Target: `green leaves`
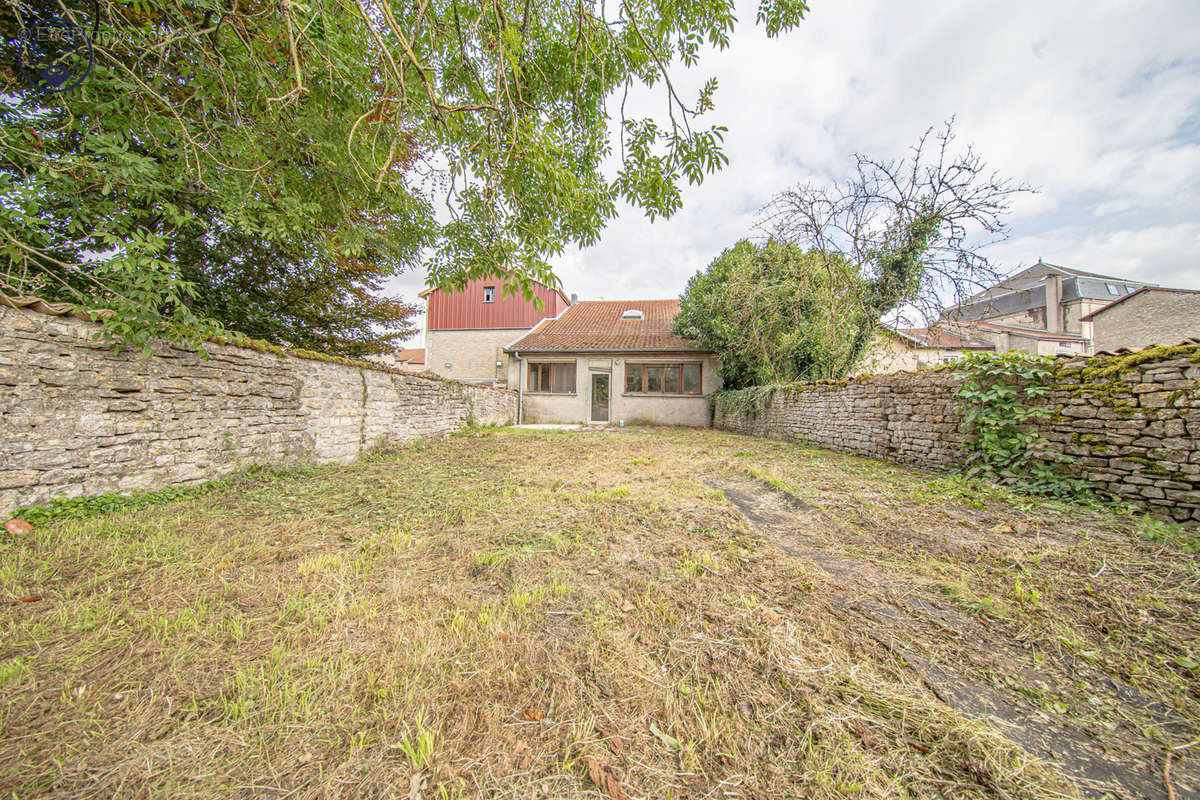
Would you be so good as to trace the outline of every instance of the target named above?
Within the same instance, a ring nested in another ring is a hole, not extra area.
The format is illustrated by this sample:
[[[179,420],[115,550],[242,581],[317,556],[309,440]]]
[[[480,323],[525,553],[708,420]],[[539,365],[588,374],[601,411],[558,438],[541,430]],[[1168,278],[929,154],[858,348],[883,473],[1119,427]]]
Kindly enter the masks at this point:
[[[1062,475],[1058,467],[1073,460],[1068,456],[1051,451],[1037,430],[1037,423],[1051,415],[1051,409],[1037,401],[1048,395],[1053,374],[1051,358],[1028,355],[1017,351],[974,354],[955,362],[955,374],[963,380],[954,395],[961,402],[956,406],[973,435],[966,464],[968,475],[987,477],[1031,494],[1074,497],[1087,495],[1083,482]]]
[[[364,346],[363,326],[383,324],[390,335],[408,332],[399,309],[356,317],[355,293],[367,294],[403,270],[428,265],[430,281],[451,289],[499,273],[528,295],[532,281],[557,284],[550,262],[568,246],[594,244],[622,199],[654,218],[679,210],[683,180],[696,185],[729,162],[722,150],[723,128],[700,119],[715,109],[717,82],[711,78],[694,98],[678,95],[669,65],[696,66],[705,48],[726,48],[736,22],[734,0],[629,0],[607,5],[501,0],[481,4],[442,0],[417,4],[387,0],[356,4],[321,0],[283,4],[167,0],[137,4],[100,0],[98,21],[75,13],[80,28],[98,28],[93,71],[79,89],[53,96],[9,87],[16,101],[0,108],[0,222],[5,232],[0,280],[12,290],[109,308],[117,315],[105,328],[113,340],[141,346],[153,335],[197,343],[210,329],[189,310],[194,307],[230,326],[262,324],[256,335],[282,336],[233,295],[259,291],[273,302],[311,286],[322,270],[343,291],[323,293],[324,305],[303,318],[328,331],[329,306],[340,299],[356,333],[347,347]],[[664,89],[661,114],[618,121],[615,99],[637,85]],[[798,24],[807,6],[796,0],[776,0],[759,5],[758,21],[773,36]],[[377,264],[367,279],[350,281],[342,267],[346,261]],[[240,256],[245,251],[271,266],[260,270]],[[330,348],[345,344],[323,334]]]
[[[841,377],[853,367],[873,331],[877,317],[873,305],[875,287],[845,259],[773,240],[759,246],[745,239],[724,252],[689,282],[682,296],[681,310],[675,321],[675,334],[694,339],[717,353],[721,361],[721,373],[727,388]]]

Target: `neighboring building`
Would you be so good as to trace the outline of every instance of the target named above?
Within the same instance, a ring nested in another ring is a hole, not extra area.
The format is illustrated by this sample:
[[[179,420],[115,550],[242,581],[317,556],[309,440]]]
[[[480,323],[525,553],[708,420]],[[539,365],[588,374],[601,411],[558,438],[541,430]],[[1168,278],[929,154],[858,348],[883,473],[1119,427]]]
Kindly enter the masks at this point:
[[[424,349],[399,349],[394,352],[394,364],[402,370],[414,372],[422,372],[426,369]]]
[[[1173,344],[1200,334],[1200,291],[1167,288],[1046,263],[1040,260],[1034,266],[1021,271],[990,288],[945,311],[938,325],[969,325],[972,334],[992,342],[998,351],[1013,349],[1043,355],[1090,353],[1106,350],[1142,348],[1154,344]]]
[[[1082,334],[1081,318],[1147,285],[1143,283],[1046,263],[1040,260],[1036,264],[1013,275],[942,313],[942,320],[953,322],[984,322],[1052,333]]]
[[[885,328],[876,337],[860,362],[859,371],[873,373],[885,373],[913,370],[950,362],[970,353],[1015,350],[1037,355],[1073,355],[1085,352],[1086,342],[1081,335],[1066,333],[1053,333],[1015,326],[981,322],[959,323],[939,322],[925,328]]]
[[[968,335],[943,328],[929,327],[923,328],[883,329],[878,333],[861,360],[859,371],[873,373],[888,373],[913,370],[950,362],[970,352],[983,352],[995,349],[991,342],[972,338]]]
[[[543,305],[540,309],[521,295],[505,296],[505,281],[497,279],[471,281],[462,292],[448,293],[436,288],[428,289],[418,295],[426,301],[425,367],[439,375],[465,381],[492,384],[503,383],[506,377],[504,346],[544,319],[557,316],[570,305],[570,300],[560,291],[536,283],[534,292]]]
[[[670,425],[709,426],[710,419],[707,395],[720,388],[719,363],[712,353],[670,332],[681,303],[677,300],[584,301],[570,306],[557,317],[543,321],[508,345],[508,386],[521,388],[521,420],[526,423],[570,423],[639,422]]]
[[[1200,291],[1145,286],[1080,318],[1085,335],[1093,344],[1093,352],[1140,348],[1156,344],[1174,344],[1188,338],[1200,338]]]
[[[1014,350],[1036,355],[1071,355],[1088,353],[1088,341],[1078,333],[1061,332],[1055,333],[1013,325],[1006,325],[989,322],[971,322],[962,324],[959,329],[969,331],[977,338],[991,343],[996,351],[1007,351]]]

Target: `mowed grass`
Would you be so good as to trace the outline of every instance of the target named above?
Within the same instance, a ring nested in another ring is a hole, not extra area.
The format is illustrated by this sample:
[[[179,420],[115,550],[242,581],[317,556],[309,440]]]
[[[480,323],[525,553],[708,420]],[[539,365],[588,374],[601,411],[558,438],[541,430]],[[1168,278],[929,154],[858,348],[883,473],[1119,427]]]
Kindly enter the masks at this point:
[[[0,548],[0,796],[139,797],[659,798],[1076,797],[1076,789],[1054,768],[938,700],[915,672],[829,591],[820,572],[764,540],[704,477],[751,475],[810,501],[839,521],[827,546],[907,574],[993,625],[1028,632],[1035,649],[1061,648],[1127,675],[1130,682],[1195,721],[1197,632],[1196,558],[1180,549],[1177,529],[1146,527],[1127,515],[1043,505],[975,485],[794,445],[697,430],[630,429],[612,432],[478,431],[411,446],[349,466],[250,474],[198,497],[46,525]],[[1082,530],[1092,544],[1051,537],[1041,549],[1008,542],[994,524],[1027,536],[1046,528]],[[949,529],[974,531],[974,552],[939,540]],[[1046,698],[1051,712],[1077,698]]]

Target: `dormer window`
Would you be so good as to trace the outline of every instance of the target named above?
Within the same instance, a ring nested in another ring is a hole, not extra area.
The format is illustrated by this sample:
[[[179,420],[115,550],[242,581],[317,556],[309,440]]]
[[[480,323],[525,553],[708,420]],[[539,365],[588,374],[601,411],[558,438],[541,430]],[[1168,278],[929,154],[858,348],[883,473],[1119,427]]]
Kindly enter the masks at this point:
[[[644,319],[644,312],[638,309],[626,309],[621,315],[621,320],[639,320]]]
[[[492,303],[495,299],[495,286],[485,286],[483,290],[483,303]]]
[[[1118,296],[1122,294],[1121,287],[1115,284],[1111,283],[1106,283],[1105,285],[1107,290],[1109,294],[1114,296]]]

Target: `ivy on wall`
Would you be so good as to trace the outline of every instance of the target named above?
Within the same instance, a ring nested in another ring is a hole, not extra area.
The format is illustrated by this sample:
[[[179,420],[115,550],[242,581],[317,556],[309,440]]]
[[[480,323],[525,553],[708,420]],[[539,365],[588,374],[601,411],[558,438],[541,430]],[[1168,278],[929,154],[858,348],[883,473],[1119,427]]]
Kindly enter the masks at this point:
[[[1055,412],[1043,402],[1053,387],[1054,371],[1052,358],[1011,351],[974,354],[955,362],[953,369],[962,382],[956,391],[957,407],[974,438],[968,442],[967,476],[988,478],[1028,493],[1061,497],[1079,497],[1088,495],[1084,482],[1062,474],[1061,468],[1072,462],[1073,457],[1054,451],[1038,432],[1037,424]]]

